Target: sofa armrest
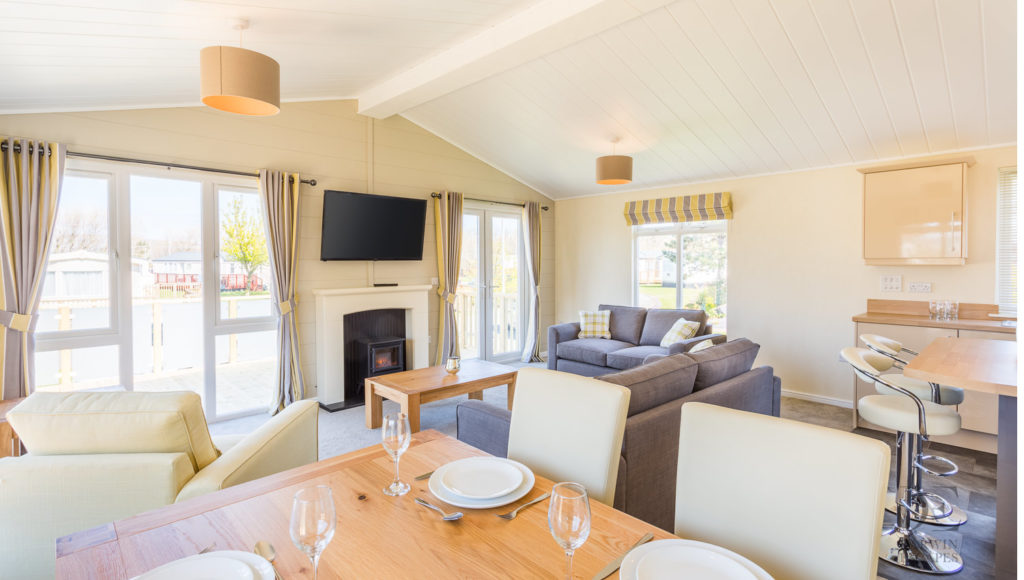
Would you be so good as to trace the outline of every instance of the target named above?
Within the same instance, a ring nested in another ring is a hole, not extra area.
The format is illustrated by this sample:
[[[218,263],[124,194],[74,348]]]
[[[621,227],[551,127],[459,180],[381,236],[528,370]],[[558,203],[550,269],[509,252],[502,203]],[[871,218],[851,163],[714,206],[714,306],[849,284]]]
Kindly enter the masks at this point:
[[[702,402],[744,411],[776,416],[775,414],[779,408],[779,391],[776,387],[776,383],[772,367],[761,366],[727,380],[692,393],[683,398],[684,403]]]
[[[576,339],[580,331],[580,324],[577,322],[572,322],[549,326],[548,333],[548,356],[547,363],[548,369],[556,370],[557,356],[557,347],[558,343]]]
[[[0,569],[4,578],[53,578],[55,563],[55,540],[59,537],[171,504],[179,491],[195,473],[188,454],[180,453],[152,453],[25,456],[0,459]]]
[[[318,435],[317,430],[318,406],[315,400],[301,400],[290,405],[243,439],[228,449],[217,459],[198,472],[179,493],[176,501],[180,501],[318,461]]]
[[[772,415],[776,417],[780,417],[781,409],[781,378],[777,376],[773,376],[773,406]]]
[[[507,457],[511,417],[511,411],[501,407],[493,405],[477,400],[469,400],[458,403],[456,411],[457,435],[458,440],[498,457]]]
[[[686,339],[672,344],[668,347],[668,354],[670,355],[688,352],[697,344],[706,340],[711,340],[713,344],[721,344],[727,341],[727,336],[719,334],[707,334]]]

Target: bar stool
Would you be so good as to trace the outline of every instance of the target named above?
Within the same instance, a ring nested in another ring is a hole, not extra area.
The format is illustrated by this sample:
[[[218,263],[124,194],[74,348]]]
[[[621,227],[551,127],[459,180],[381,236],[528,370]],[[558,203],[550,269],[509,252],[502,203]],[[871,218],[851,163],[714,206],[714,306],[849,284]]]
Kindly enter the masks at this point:
[[[922,437],[919,441],[920,448],[917,452],[921,458],[920,465],[915,468],[914,487],[918,493],[911,514],[914,521],[936,525],[951,526],[959,526],[967,521],[967,513],[954,504],[952,513],[942,517],[944,507],[931,501],[932,495],[922,493],[923,479],[922,471],[941,477],[954,475],[959,471],[955,463],[946,458],[932,455],[924,455],[923,445],[927,438]],[[893,373],[884,376],[885,381],[912,393],[921,400],[952,406],[961,404],[964,399],[964,392],[962,388],[932,383]],[[911,350],[903,348],[900,342],[879,335],[867,334],[859,337],[873,352],[863,357],[880,374],[893,368],[901,369],[908,362],[900,358],[901,353],[918,354]],[[883,395],[903,395],[899,392],[876,380],[876,391]],[[925,461],[937,461],[948,465],[947,471],[936,471],[923,465]],[[895,494],[890,494],[886,507],[887,511],[896,512]]]
[[[896,453],[897,457],[896,481],[898,502],[896,506],[896,522],[893,528],[882,532],[879,557],[897,566],[935,574],[950,574],[958,572],[964,567],[962,557],[952,545],[918,530],[911,529],[911,515],[914,510],[915,496],[926,495],[933,501],[944,506],[946,516],[953,512],[953,506],[939,496],[918,490],[915,486],[915,468],[921,465],[920,440],[930,435],[950,435],[960,430],[960,416],[953,409],[920,399],[907,390],[888,382],[867,359],[879,356],[866,349],[848,347],[841,350],[840,357],[852,366],[858,378],[871,382],[880,382],[904,396],[868,395],[858,400],[858,411],[868,422],[897,431]]]

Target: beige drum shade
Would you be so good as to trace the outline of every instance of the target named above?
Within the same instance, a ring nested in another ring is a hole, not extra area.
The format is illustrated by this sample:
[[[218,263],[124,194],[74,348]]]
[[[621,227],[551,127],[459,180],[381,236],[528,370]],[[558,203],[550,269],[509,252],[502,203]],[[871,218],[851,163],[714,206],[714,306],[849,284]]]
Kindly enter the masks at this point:
[[[201,97],[204,104],[216,109],[245,115],[260,116],[276,115],[280,109],[280,66],[274,59],[254,51],[228,46],[210,46],[202,49],[200,54],[201,76]]]
[[[610,155],[597,158],[596,165],[596,184],[618,185],[630,183],[632,179],[633,160],[632,157],[623,155]]]

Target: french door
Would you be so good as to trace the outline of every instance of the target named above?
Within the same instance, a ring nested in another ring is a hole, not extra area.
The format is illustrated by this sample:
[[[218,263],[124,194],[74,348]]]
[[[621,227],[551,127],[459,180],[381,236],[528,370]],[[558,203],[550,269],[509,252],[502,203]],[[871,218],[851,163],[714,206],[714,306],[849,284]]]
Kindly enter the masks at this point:
[[[169,172],[133,166],[76,160],[66,173],[40,309],[42,321],[37,331],[36,390],[63,391],[121,388],[138,391],[191,390],[201,395],[207,415],[211,420],[266,410],[272,398],[276,374],[276,324],[268,285],[270,278],[262,211],[255,180],[182,171]]]
[[[524,328],[525,280],[523,265],[524,255],[521,212],[469,207],[464,210],[463,219],[462,252],[459,283],[455,308],[459,333],[460,353],[463,358],[481,358],[494,361],[508,361],[518,359],[523,347],[522,332]]]

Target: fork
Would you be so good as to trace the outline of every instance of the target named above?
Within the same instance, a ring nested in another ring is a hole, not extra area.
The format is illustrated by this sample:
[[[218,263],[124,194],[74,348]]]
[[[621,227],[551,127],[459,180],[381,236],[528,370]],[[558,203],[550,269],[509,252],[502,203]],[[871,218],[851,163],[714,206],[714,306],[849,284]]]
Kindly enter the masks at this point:
[[[199,551],[198,554],[205,554],[214,551],[216,548],[216,543],[213,543]]]
[[[447,513],[442,509],[418,497],[415,498],[415,502],[423,506],[441,513],[443,521],[455,521],[460,519],[464,516],[462,512]]]
[[[551,493],[545,493],[531,501],[524,504],[518,507],[512,511],[504,514],[495,514],[500,518],[508,520],[511,520],[518,516],[519,511],[531,506],[549,497]]]

